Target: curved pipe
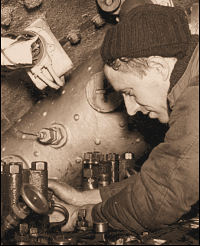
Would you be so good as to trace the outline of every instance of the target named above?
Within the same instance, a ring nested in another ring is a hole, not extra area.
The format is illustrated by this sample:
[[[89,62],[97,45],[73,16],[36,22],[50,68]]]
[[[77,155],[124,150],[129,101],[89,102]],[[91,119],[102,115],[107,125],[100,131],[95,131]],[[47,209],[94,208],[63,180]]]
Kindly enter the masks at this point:
[[[52,203],[51,206],[51,208],[56,208],[56,207],[62,210],[63,215],[65,216],[64,220],[63,220],[59,222],[51,222],[50,224],[50,228],[57,226],[61,226],[65,225],[68,221],[69,217],[69,213],[67,209],[62,205],[58,203]]]
[[[46,67],[51,75],[55,81],[59,86],[63,86],[65,83],[58,77],[53,68],[51,64],[47,65]]]

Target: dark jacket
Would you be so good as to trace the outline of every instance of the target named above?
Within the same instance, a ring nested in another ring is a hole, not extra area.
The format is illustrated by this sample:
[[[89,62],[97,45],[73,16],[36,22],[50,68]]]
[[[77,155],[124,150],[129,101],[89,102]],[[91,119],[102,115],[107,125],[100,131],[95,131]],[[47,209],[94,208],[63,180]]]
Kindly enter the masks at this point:
[[[190,211],[192,205],[196,203],[199,199],[199,52],[199,43],[195,49],[183,75],[172,89],[168,96],[169,104],[171,111],[169,123],[169,129],[166,134],[164,141],[154,148],[143,165],[139,173],[133,175],[129,178],[109,186],[100,188],[100,192],[102,199],[102,203],[95,205],[92,211],[93,221],[108,221],[113,228],[123,229],[127,231],[139,233],[151,229],[157,229],[173,223],[180,219],[180,217]]]

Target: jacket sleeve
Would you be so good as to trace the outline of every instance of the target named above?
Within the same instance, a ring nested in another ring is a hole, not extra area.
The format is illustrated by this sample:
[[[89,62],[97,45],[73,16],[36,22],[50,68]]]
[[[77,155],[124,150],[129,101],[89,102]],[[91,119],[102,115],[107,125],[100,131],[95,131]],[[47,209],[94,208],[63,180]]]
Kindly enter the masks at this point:
[[[125,181],[122,181],[122,186],[120,187],[121,182],[112,185],[101,191],[102,199],[102,203],[95,205],[92,211],[92,216],[94,221],[108,221],[112,227],[138,233],[150,229],[157,229],[176,222],[184,214],[190,211],[192,205],[196,203],[199,199],[199,121],[198,98],[199,97],[198,86],[191,86],[186,89],[182,95],[177,101],[170,116],[169,129],[165,137],[164,143],[159,144],[150,154],[148,159],[143,165],[140,172],[134,175]]]

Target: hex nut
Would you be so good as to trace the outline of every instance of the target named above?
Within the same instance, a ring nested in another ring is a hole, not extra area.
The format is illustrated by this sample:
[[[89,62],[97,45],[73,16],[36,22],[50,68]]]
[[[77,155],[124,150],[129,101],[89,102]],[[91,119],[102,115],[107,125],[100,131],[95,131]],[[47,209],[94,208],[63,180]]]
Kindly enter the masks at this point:
[[[4,165],[3,169],[5,173],[10,174],[18,174],[22,173],[22,163],[18,163],[20,162],[16,163],[12,162],[12,163],[7,164],[9,165]]]
[[[22,235],[26,235],[27,234],[29,229],[28,228],[28,224],[26,223],[20,223],[19,226],[19,234]]]
[[[55,144],[53,145],[58,144],[59,144],[62,139],[63,139],[63,135],[61,129],[57,127],[55,127],[51,129],[54,129],[54,141],[53,139],[52,144]]]
[[[32,162],[31,165],[31,170],[47,170],[47,162],[43,161],[35,161],[37,162]]]
[[[38,229],[34,227],[31,227],[29,232],[30,234],[30,236],[36,236],[37,238],[38,233]]]

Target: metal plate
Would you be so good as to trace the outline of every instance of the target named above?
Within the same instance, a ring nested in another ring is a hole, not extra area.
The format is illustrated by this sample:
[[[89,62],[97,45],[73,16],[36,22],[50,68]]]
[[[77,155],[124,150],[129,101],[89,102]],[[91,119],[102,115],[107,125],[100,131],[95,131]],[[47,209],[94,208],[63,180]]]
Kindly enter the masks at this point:
[[[123,96],[118,92],[114,91],[113,87],[111,85],[106,79],[103,71],[100,72],[95,74],[88,83],[86,89],[86,93],[87,99],[89,103],[93,108],[99,112],[111,112],[115,110],[123,101]]]

